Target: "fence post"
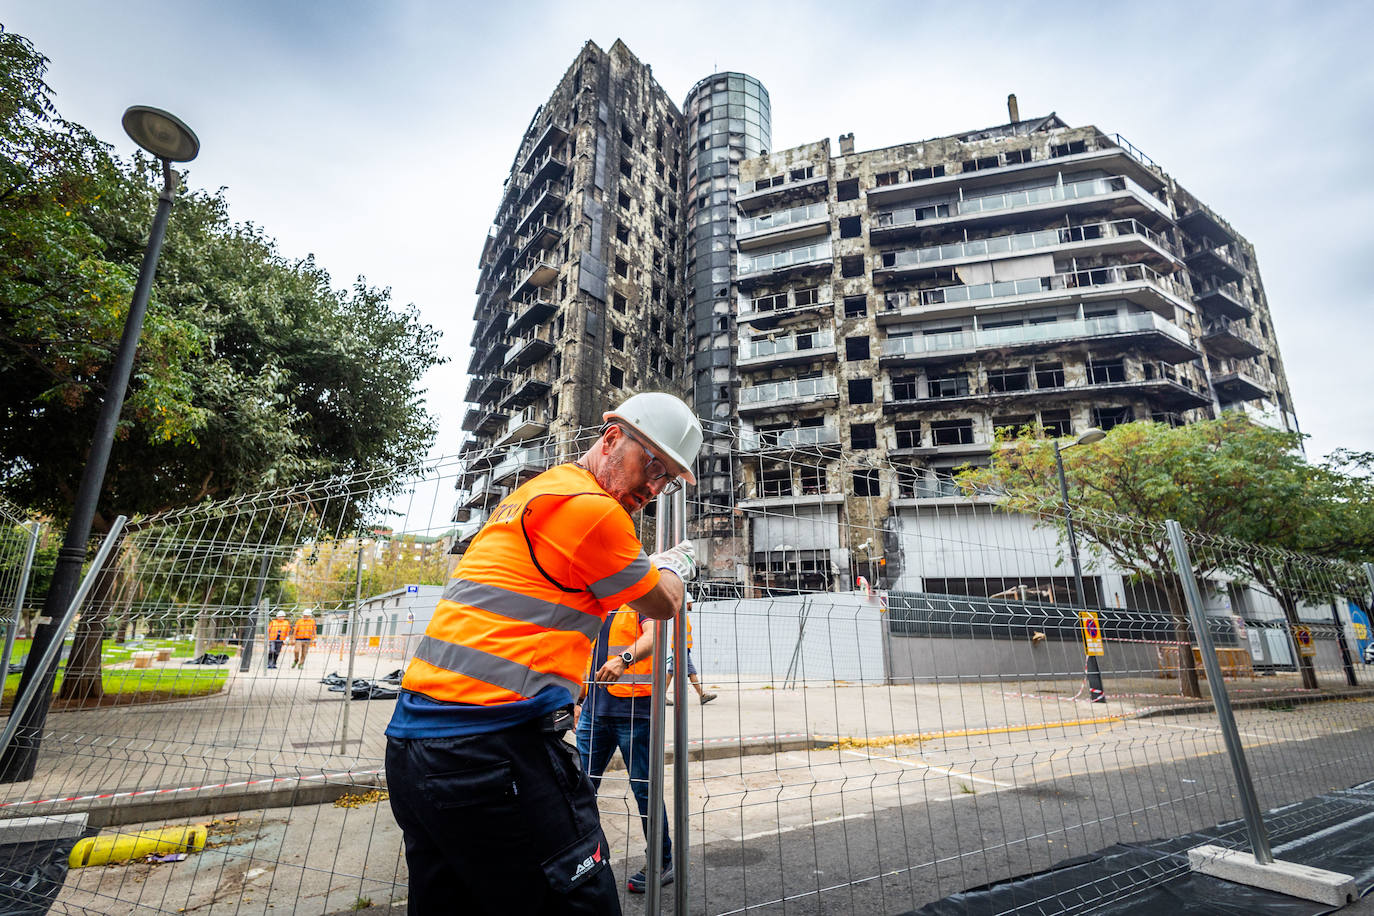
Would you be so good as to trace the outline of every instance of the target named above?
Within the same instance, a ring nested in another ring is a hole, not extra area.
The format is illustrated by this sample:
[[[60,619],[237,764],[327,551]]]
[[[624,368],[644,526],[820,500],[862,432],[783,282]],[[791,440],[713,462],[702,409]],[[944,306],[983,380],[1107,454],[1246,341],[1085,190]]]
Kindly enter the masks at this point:
[[[1242,745],[1208,624],[1201,594],[1193,574],[1192,565],[1182,527],[1175,520],[1166,520],[1166,527],[1176,561],[1178,574],[1187,601],[1194,634],[1199,646],[1216,712],[1234,774],[1254,857],[1259,865],[1270,865],[1274,861]],[[1180,646],[1180,652],[1191,651],[1190,646]]]
[[[256,641],[257,616],[261,608],[261,602],[269,569],[270,555],[265,553],[261,558],[254,598],[247,616],[247,621],[240,626],[240,639],[241,649],[240,672],[246,672],[250,668],[253,649]]]
[[[688,837],[688,766],[689,760],[687,707],[690,693],[687,634],[688,630],[686,586],[684,582],[684,592],[682,604],[673,622],[675,634],[674,653],[676,676],[674,682],[674,801],[673,832],[676,838],[674,856],[676,878],[674,914],[688,914],[688,891],[687,870],[690,863]],[[675,544],[685,538],[686,492],[681,489],[671,495],[674,508],[672,537]]]
[[[14,643],[22,617],[22,610],[30,578],[39,535],[42,525],[36,521],[30,521],[31,528],[15,599],[13,620],[7,625],[3,652],[0,656],[0,685],[8,675]]]
[[[0,738],[0,759],[7,755],[20,725],[41,689],[51,690],[57,662],[65,641],[65,635],[104,567],[106,560],[123,532],[127,517],[120,514],[115,520],[85,576],[81,581],[61,620],[53,631],[53,638],[46,646],[37,666],[28,668],[35,674],[13,706],[4,731]],[[37,756],[38,735],[34,735],[33,759]]]
[[[1339,613],[1338,603],[1334,598],[1331,602],[1332,619],[1336,629],[1336,636],[1345,676],[1348,686],[1357,686],[1358,683],[1351,654],[1345,638],[1345,629]]]
[[[348,631],[348,643],[349,651],[345,686],[340,745],[340,753],[346,755],[349,725],[349,716],[352,699],[353,680],[356,645],[357,616],[361,599],[361,590],[364,546],[361,528],[358,534],[358,553],[355,576],[355,595],[350,612]]]
[[[648,815],[645,912],[651,916],[662,914],[662,848],[665,829],[664,778],[666,751],[666,661],[669,633],[668,621],[655,620],[651,707]],[[662,552],[676,545],[685,533],[685,491],[662,493],[656,496],[655,552]],[[684,688],[685,681],[685,623],[681,625],[684,657],[675,659],[675,685],[678,695],[675,705],[675,742],[680,731],[683,743],[675,746],[675,776],[681,759],[685,764],[686,702]],[[677,847],[674,851],[677,899],[683,901],[682,908],[675,912],[685,913],[686,877],[683,826],[678,824]],[[675,816],[681,804],[685,822],[685,794],[680,802],[678,796],[686,791],[685,770],[683,776],[675,780]],[[673,623],[685,620],[681,607]]]

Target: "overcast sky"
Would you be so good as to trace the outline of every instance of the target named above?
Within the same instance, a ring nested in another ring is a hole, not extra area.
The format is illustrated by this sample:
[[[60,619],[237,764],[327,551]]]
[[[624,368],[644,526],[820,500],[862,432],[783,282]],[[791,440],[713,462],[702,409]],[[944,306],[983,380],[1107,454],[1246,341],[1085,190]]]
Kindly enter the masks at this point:
[[[679,104],[695,81],[717,70],[741,70],[760,78],[771,92],[774,150],[852,131],[863,150],[1006,122],[1006,94],[1016,92],[1023,118],[1056,111],[1066,122],[1119,132],[1220,213],[1255,245],[1299,419],[1313,459],[1340,447],[1374,450],[1374,324],[1369,291],[1374,284],[1374,53],[1374,3],[1266,3],[1001,3],[478,3],[255,0],[5,0],[0,20],[52,59],[48,75],[60,111],[127,153],[133,151],[118,122],[130,103],[168,108],[192,126],[203,143],[189,180],[203,188],[226,187],[233,217],[262,225],[291,258],[313,253],[341,287],[362,274],[443,330],[449,365],[430,375],[429,404],[443,418],[437,452],[452,452],[458,444],[478,255],[523,130],[587,39],[607,48],[621,37]]]

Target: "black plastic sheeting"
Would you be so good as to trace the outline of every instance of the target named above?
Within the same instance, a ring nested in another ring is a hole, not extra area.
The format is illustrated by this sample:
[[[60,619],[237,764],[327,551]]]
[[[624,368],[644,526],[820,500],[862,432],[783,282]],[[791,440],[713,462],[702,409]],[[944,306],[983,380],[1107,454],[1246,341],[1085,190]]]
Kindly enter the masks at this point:
[[[65,880],[68,860],[73,847],[83,837],[69,837],[64,839],[0,845],[0,916],[43,916],[48,913]],[[97,832],[89,828],[84,835],[89,837]]]
[[[355,677],[352,682],[352,698],[365,700],[380,699],[396,700],[400,691],[400,684],[404,673],[403,669],[397,669],[389,674],[375,680]],[[347,679],[335,671],[320,679],[320,683],[327,685],[330,692],[344,693],[347,683]]]
[[[912,911],[914,916],[991,916],[995,914],[1065,914],[1083,912],[1123,916],[1145,913],[1166,913],[1172,916],[1269,916],[1322,916],[1340,908],[1194,873],[1190,868],[1186,850],[1210,843],[1234,848],[1246,836],[1243,822],[1233,821],[1183,836],[1134,844],[1117,844],[1094,854],[1065,860],[1044,871],[966,890]],[[1267,812],[1264,819],[1275,859],[1352,875],[1361,896],[1374,886],[1374,786],[1374,781]]]

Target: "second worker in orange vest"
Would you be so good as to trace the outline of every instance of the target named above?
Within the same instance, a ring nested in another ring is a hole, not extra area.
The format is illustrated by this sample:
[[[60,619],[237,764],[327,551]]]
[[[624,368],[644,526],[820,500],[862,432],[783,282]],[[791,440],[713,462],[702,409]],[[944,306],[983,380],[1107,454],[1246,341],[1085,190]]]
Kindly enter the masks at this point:
[[[684,582],[696,572],[690,543],[647,557],[629,518],[659,493],[694,479],[691,468],[703,439],[700,423],[683,402],[668,394],[643,393],[606,412],[600,437],[577,463],[556,466],[518,487],[496,507],[461,559],[406,672],[395,712],[387,730],[386,771],[392,811],[403,832],[409,873],[408,905],[410,914],[452,912],[456,906],[471,914],[562,913],[619,914],[620,905],[594,793],[573,748],[563,741],[596,635],[606,614],[625,603],[655,619],[670,619],[681,605]]]

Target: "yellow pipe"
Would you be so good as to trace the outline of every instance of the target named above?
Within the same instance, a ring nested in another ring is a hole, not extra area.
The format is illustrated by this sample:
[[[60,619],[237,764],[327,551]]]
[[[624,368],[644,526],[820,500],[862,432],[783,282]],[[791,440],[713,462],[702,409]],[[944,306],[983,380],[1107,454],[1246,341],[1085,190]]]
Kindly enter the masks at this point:
[[[151,855],[198,852],[204,849],[207,838],[207,828],[203,826],[173,827],[132,834],[123,833],[82,839],[74,847],[69,858],[69,867],[76,868],[127,861]]]

